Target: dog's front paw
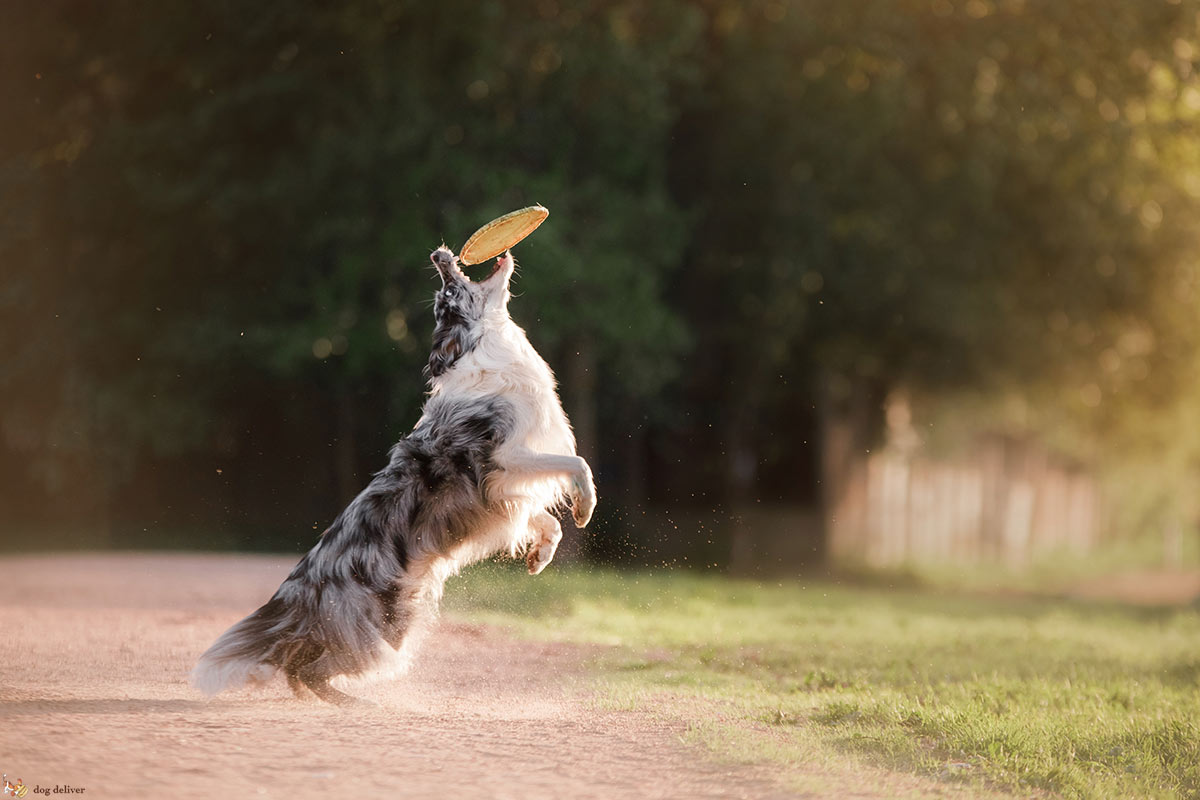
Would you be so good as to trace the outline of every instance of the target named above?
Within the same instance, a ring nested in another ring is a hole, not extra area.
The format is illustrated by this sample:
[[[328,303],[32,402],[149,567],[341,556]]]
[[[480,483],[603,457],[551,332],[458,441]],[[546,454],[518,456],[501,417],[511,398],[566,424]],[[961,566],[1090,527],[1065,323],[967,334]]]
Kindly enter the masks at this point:
[[[530,575],[537,575],[550,563],[553,558],[557,545],[550,542],[541,542],[532,546],[526,554],[526,558],[527,568]]]
[[[572,478],[571,496],[572,516],[576,526],[582,528],[586,526],[591,518],[597,502],[595,489],[591,471],[587,464],[583,462],[584,469]]]
[[[533,534],[533,542],[526,555],[526,561],[529,574],[537,575],[550,563],[563,536],[559,521],[551,515],[543,511],[533,517],[530,521]]]

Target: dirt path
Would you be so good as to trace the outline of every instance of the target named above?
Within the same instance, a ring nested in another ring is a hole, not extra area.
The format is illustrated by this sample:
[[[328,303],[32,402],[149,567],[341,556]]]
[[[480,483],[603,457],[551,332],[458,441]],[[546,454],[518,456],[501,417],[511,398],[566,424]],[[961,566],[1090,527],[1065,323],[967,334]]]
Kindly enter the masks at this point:
[[[1061,594],[1070,598],[1107,601],[1148,606],[1172,606],[1200,602],[1200,571],[1190,570],[1142,570],[1093,579],[1070,586]]]
[[[280,682],[263,691],[203,700],[184,680],[197,655],[226,627],[265,600],[295,560],[278,557],[167,555],[90,555],[0,558],[0,771],[42,789],[83,789],[84,798],[338,797],[641,798],[788,797],[766,772],[714,764],[701,751],[682,745],[678,731],[647,714],[598,711],[591,702],[583,663],[588,651],[562,645],[514,642],[495,630],[446,621],[427,642],[411,676],[370,690],[382,709],[346,711],[292,699]]]

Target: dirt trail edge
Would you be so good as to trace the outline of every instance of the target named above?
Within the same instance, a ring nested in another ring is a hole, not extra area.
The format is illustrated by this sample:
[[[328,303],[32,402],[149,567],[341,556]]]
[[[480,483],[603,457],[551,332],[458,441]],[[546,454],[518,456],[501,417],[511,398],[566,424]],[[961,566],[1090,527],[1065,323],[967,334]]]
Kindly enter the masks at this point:
[[[293,557],[107,554],[0,557],[0,770],[34,788],[27,797],[77,795],[86,798],[316,797],[669,798],[785,797],[791,794],[766,771],[718,764],[680,741],[680,729],[646,714],[597,710],[582,665],[586,652],[572,646],[514,641],[497,630],[444,620],[426,642],[413,672],[404,678],[355,691],[380,702],[380,709],[344,710],[293,699],[280,681],[263,690],[205,699],[187,685],[185,676],[201,651],[229,625],[265,601],[293,565]]]

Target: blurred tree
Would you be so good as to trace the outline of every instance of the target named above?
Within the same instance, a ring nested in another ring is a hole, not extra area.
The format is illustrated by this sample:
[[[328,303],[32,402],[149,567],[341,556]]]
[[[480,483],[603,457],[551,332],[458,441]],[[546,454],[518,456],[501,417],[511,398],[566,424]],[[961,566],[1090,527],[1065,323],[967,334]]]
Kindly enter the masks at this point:
[[[514,4],[394,2],[297,7],[292,2],[218,3],[195,7],[50,3],[24,9],[22,24],[9,26],[9,83],[19,137],[4,144],[5,205],[24,206],[1,245],[12,271],[5,292],[5,340],[15,352],[0,376],[9,403],[5,442],[37,461],[43,476],[62,474],[69,454],[96,458],[73,472],[116,476],[143,453],[236,447],[263,403],[247,397],[247,388],[270,393],[278,413],[298,425],[285,406],[290,384],[327,397],[338,440],[339,494],[357,490],[358,410],[371,407],[374,463],[381,457],[380,441],[414,421],[431,318],[426,304],[436,285],[425,254],[443,239],[456,246],[475,227],[498,213],[540,200],[553,210],[552,222],[517,252],[536,267],[520,277],[515,310],[560,364],[570,355],[607,377],[572,395],[586,419],[600,419],[595,398],[653,398],[683,337],[679,324],[660,298],[661,274],[678,262],[682,218],[663,190],[664,138],[673,114],[664,99],[689,33],[686,8],[629,3]]]
[[[970,421],[1031,430],[1082,456],[1164,452],[1194,476],[1200,442],[1178,430],[1198,398],[1196,226],[1200,181],[1197,3],[1058,0],[673,0],[663,3],[544,0],[534,3],[366,0],[338,3],[81,4],[61,1],[22,5],[0,35],[0,89],[9,117],[0,129],[1,392],[0,451],[14,499],[28,495],[30,469],[78,514],[118,506],[120,482],[183,453],[198,464],[256,457],[301,430],[329,445],[337,489],[302,487],[327,509],[360,485],[359,469],[414,419],[430,322],[425,252],[443,240],[454,246],[491,216],[537,201],[551,208],[551,221],[516,251],[525,262],[513,311],[561,372],[569,410],[607,488],[621,475],[629,498],[735,505],[761,499],[812,500],[819,462],[829,485],[845,453],[868,446],[884,394],[900,386],[920,398],[989,397]],[[316,448],[261,458],[262,480],[283,483]],[[228,501],[289,518],[260,491]]]
[[[707,60],[680,122],[674,186],[682,197],[694,198],[701,223],[691,244],[689,310],[704,351],[720,353],[695,378],[689,400],[723,423],[731,494],[745,497],[777,431],[779,396],[796,395],[795,363],[818,378],[806,395],[837,418],[856,417],[855,434],[837,439],[845,449],[869,447],[883,394],[897,385],[936,393],[975,390],[1040,411],[1023,424],[1050,433],[1074,430],[1072,446],[1116,441],[1114,425],[1138,421],[1121,409],[1154,407],[1192,381],[1197,332],[1196,211],[1200,192],[1195,125],[1200,89],[1194,67],[1199,50],[1195,4],[922,0],[829,2],[705,3]],[[827,451],[827,468],[842,461]]]

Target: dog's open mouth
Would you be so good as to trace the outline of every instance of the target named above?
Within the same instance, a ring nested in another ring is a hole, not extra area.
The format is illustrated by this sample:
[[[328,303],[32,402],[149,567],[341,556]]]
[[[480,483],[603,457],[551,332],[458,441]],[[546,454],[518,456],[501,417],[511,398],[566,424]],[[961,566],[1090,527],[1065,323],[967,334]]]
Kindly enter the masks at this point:
[[[503,256],[490,260],[490,266],[486,274],[479,278],[472,278],[466,271],[461,269],[462,265],[460,263],[460,269],[469,282],[482,283],[488,281],[501,271],[503,264]],[[482,264],[469,266],[467,269],[471,271],[484,267],[485,263],[480,263]]]

